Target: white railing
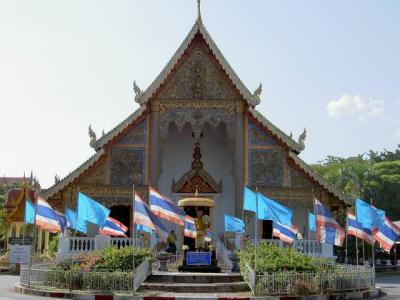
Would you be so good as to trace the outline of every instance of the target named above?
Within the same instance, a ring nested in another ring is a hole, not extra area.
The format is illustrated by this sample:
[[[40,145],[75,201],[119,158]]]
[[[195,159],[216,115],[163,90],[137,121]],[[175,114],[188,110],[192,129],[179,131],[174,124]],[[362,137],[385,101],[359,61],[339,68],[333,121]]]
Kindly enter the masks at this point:
[[[70,237],[72,238],[67,238],[65,242],[66,242],[67,246],[67,251],[71,253],[78,252],[86,252],[93,251],[95,248],[95,240],[94,238],[84,237]]]
[[[322,256],[322,248],[321,243],[320,243],[315,240],[295,240],[293,246],[295,250],[309,256]]]

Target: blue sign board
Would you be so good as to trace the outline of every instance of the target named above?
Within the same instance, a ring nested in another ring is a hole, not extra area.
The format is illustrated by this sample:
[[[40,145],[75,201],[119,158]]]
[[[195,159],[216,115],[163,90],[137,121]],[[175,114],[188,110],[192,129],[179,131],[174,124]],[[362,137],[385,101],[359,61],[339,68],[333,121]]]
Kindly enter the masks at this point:
[[[187,252],[186,255],[186,264],[189,265],[211,265],[211,253],[209,252]]]

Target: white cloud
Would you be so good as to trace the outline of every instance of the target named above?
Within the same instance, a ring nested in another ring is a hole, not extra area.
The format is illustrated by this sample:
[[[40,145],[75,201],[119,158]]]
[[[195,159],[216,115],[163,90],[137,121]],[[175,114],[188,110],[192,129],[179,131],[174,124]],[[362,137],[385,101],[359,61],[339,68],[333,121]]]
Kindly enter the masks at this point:
[[[400,128],[398,128],[395,134],[396,138],[400,141]]]
[[[384,116],[384,101],[371,98],[364,98],[358,94],[345,94],[335,100],[330,101],[327,105],[327,110],[329,115],[333,117],[340,117],[348,115],[357,116],[361,122],[369,118]]]

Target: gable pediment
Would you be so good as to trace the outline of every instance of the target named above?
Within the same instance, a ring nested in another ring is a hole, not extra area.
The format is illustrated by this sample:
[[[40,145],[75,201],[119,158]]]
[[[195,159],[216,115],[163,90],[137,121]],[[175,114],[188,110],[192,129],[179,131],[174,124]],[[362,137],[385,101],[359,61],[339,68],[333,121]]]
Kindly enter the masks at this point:
[[[189,48],[186,55],[183,56],[181,61],[170,75],[165,84],[155,98],[161,100],[221,100],[236,99],[240,97],[235,87],[229,79],[213,56],[204,39],[198,34],[193,43]]]

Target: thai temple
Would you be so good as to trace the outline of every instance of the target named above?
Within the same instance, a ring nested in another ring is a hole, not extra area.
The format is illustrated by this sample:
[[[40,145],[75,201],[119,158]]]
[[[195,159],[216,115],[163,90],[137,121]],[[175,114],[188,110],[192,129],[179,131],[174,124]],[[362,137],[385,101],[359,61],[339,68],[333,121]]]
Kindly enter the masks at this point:
[[[93,155],[66,176],[42,193],[51,206],[60,211],[66,208],[76,209],[78,190],[111,209],[111,216],[119,220],[130,228],[128,235],[133,231],[132,200],[133,186],[146,202],[150,186],[176,203],[185,198],[193,198],[189,205],[195,205],[196,198],[210,199],[210,225],[214,240],[224,234],[224,215],[228,214],[243,219],[246,225],[246,235],[253,239],[255,234],[255,213],[243,211],[243,190],[246,186],[294,210],[292,222],[297,225],[304,238],[314,237],[307,232],[307,212],[313,210],[314,197],[334,212],[348,203],[348,198],[325,181],[298,156],[305,148],[306,130],[296,139],[281,130],[257,110],[262,94],[262,86],[254,87],[254,93],[249,90],[232,68],[204,25],[199,11],[197,19],[182,43],[149,87],[142,89],[134,82],[135,100],[140,107],[112,129],[99,137],[89,127],[90,145],[93,149]],[[261,239],[272,239],[272,221],[259,220],[257,236]],[[166,229],[181,232],[177,225],[165,222]],[[89,235],[95,236],[96,229],[89,229]],[[178,246],[184,242],[178,234]]]

